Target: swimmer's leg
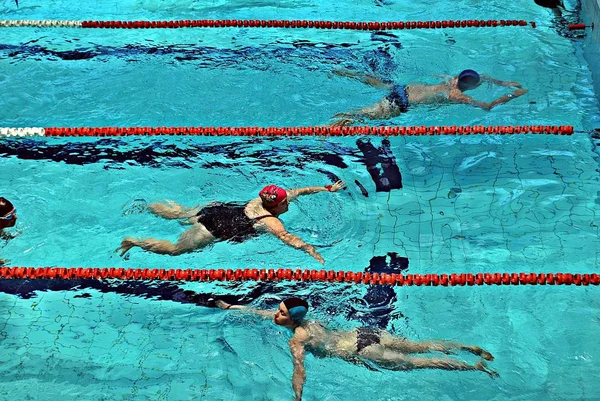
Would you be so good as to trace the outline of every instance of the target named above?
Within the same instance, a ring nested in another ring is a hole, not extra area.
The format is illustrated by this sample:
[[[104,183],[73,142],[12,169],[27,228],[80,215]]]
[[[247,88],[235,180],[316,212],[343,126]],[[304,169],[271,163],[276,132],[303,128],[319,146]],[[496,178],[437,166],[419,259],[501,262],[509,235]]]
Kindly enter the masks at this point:
[[[166,203],[154,203],[148,206],[148,209],[154,214],[160,217],[167,219],[186,219],[191,217],[198,213],[200,206],[190,208],[180,205],[173,201],[167,200]]]
[[[216,238],[201,224],[197,223],[182,234],[176,244],[167,240],[149,239],[137,239],[129,237],[123,240],[120,247],[116,250],[122,256],[126,254],[130,249],[137,246],[147,251],[159,254],[165,254],[174,256],[200,249],[213,242]]]
[[[389,119],[397,116],[402,113],[394,110],[393,106],[387,98],[383,98],[378,102],[370,106],[368,106],[358,109],[336,114],[331,118],[338,118],[340,119],[330,124],[330,126],[346,126],[356,122],[360,122],[364,123],[365,119],[374,120],[380,120]]]
[[[384,89],[391,89],[393,86],[393,84],[382,79],[374,75],[366,73],[344,69],[333,69],[333,74],[358,80],[358,81],[373,87]]]
[[[384,331],[381,335],[381,343],[382,345],[406,354],[415,353],[424,353],[433,351],[442,352],[447,354],[451,354],[453,350],[461,350],[466,351],[490,361],[494,360],[493,355],[487,351],[479,347],[460,344],[447,341],[432,341],[414,342],[400,337],[396,337]]]
[[[489,369],[483,360],[473,365],[458,360],[447,358],[415,358],[396,351],[392,351],[381,344],[366,347],[360,354],[361,357],[375,362],[382,367],[392,370],[434,369],[468,371],[476,370],[484,372],[493,378],[499,376],[496,372]]]

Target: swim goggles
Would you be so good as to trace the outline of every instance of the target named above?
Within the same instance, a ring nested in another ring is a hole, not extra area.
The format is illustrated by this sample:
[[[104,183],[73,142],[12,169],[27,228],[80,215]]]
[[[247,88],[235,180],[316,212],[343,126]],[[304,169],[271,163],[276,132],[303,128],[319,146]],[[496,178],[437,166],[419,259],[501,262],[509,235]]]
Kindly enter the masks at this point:
[[[15,217],[16,213],[16,209],[13,209],[13,210],[3,217],[0,217],[0,220],[11,220]]]

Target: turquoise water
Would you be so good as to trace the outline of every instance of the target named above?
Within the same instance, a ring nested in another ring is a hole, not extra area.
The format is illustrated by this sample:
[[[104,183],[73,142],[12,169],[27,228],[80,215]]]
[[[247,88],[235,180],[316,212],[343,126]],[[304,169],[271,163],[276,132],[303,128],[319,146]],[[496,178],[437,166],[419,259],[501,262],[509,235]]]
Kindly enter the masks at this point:
[[[170,199],[186,205],[248,199],[269,182],[291,188],[328,183],[335,176],[348,181],[348,190],[303,197],[282,218],[289,231],[316,245],[326,261],[326,269],[364,271],[374,257],[394,252],[409,259],[409,273],[557,271],[597,272],[600,244],[598,225],[598,166],[588,133],[581,132],[571,137],[552,136],[391,138],[391,147],[403,177],[403,189],[376,193],[354,138],[257,140],[235,138],[11,139],[0,140],[1,195],[13,200],[19,212],[18,238],[0,245],[0,255],[16,265],[54,266],[206,268],[283,267],[322,268],[313,259],[266,236],[240,244],[219,243],[201,252],[174,257],[147,254],[135,248],[126,260],[113,253],[123,237],[131,235],[176,239],[184,227],[144,214],[128,214],[135,202]],[[500,79],[520,81],[530,93],[489,113],[464,106],[423,107],[392,120],[389,124],[568,124],[583,132],[598,123],[598,104],[578,44],[557,35],[549,25],[550,15],[527,0],[480,7],[481,2],[459,1],[441,8],[438,2],[261,2],[91,2],[81,5],[22,1],[19,10],[8,0],[0,3],[0,12],[6,19],[128,19],[247,18],[369,20],[467,18],[513,18],[538,21],[539,29],[396,32],[397,38],[361,32],[260,30],[245,29],[140,31],[1,29],[0,82],[0,126],[258,125],[265,126],[326,124],[334,113],[376,102],[384,93],[329,73],[340,65],[405,81],[435,82],[434,74],[450,74],[470,66]],[[158,298],[151,290],[136,295],[106,288],[42,291],[17,298],[3,281],[0,296],[4,319],[0,332],[0,395],[3,399],[156,400],[291,400],[291,360],[287,346],[289,335],[273,325],[241,315]],[[483,346],[497,357],[490,365],[502,375],[496,381],[479,372],[376,372],[339,360],[308,357],[304,400],[597,400],[600,312],[596,288],[583,287],[396,288],[384,327],[413,340],[446,339]],[[179,286],[200,293],[236,297],[257,307],[270,307],[283,296],[300,293],[315,305],[310,316],[342,330],[357,327],[381,309],[365,301],[374,289],[353,286],[226,284],[188,283]],[[473,94],[485,98],[503,93],[482,87]],[[25,288],[46,288],[38,283],[18,283]],[[364,197],[354,180],[358,180],[370,194]],[[461,354],[459,358],[474,363],[474,357]]]

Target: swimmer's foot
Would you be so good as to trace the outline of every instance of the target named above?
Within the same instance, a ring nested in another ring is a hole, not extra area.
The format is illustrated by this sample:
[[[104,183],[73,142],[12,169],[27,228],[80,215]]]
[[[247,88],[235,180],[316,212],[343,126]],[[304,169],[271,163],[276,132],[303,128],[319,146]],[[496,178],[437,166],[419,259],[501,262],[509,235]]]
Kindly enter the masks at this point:
[[[124,239],[121,244],[115,251],[116,252],[120,252],[120,256],[122,257],[132,248],[136,246],[138,246],[137,240],[134,239],[129,237]]]
[[[336,68],[331,71],[334,75],[336,75],[344,77],[352,77],[356,75],[356,72],[345,69],[340,68]]]
[[[123,217],[134,214],[140,214],[145,212],[148,208],[148,202],[144,199],[135,199],[132,201],[128,202],[123,206],[123,210],[122,215]]]
[[[468,346],[463,349],[474,354],[475,355],[479,356],[488,361],[493,361],[494,359],[493,355],[489,352],[479,347],[473,346]]]
[[[347,118],[343,117],[345,118],[340,118],[339,120],[332,122],[334,123],[329,124],[330,127],[341,127],[348,126],[354,123],[355,122],[354,119],[350,118]]]
[[[488,368],[486,362],[482,360],[475,365],[474,364],[475,369],[486,373],[493,379],[499,377],[499,374],[495,371]]]

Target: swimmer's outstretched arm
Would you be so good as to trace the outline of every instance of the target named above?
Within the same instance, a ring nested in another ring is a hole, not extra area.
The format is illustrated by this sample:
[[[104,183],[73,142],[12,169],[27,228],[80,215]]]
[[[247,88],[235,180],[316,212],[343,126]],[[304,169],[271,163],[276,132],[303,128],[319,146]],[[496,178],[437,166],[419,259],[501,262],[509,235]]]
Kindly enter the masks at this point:
[[[452,100],[457,103],[470,104],[488,111],[497,106],[506,103],[511,100],[524,94],[528,91],[524,89],[518,89],[507,95],[502,96],[490,103],[478,101],[466,95],[455,96]]]
[[[307,195],[316,193],[321,192],[336,192],[345,187],[346,183],[340,180],[331,185],[325,186],[318,186],[306,187],[288,190],[288,199],[293,200],[297,197],[303,195]]]
[[[302,398],[303,388],[306,378],[306,373],[304,364],[305,356],[305,347],[304,345],[308,338],[306,331],[302,327],[295,330],[294,337],[289,342],[290,350],[292,354],[294,366],[292,380],[292,385],[295,395],[295,401],[301,401]]]
[[[522,88],[522,86],[520,83],[511,81],[504,81],[495,79],[485,75],[481,75],[481,80],[485,82],[490,82],[497,85],[507,87],[511,87]]]
[[[244,310],[256,314],[261,317],[269,319],[273,319],[276,312],[263,310],[256,309],[252,309],[246,306],[240,305],[233,305],[220,300],[215,301],[215,305],[221,309],[226,310]]]
[[[333,69],[332,73],[339,76],[346,77],[358,80],[358,81],[373,87],[384,89],[390,89],[394,86],[392,83],[386,82],[380,78],[375,76],[371,74],[355,71],[344,69]]]
[[[301,249],[310,255],[322,264],[326,264],[321,255],[315,250],[314,246],[307,244],[300,238],[288,232],[287,231],[280,220],[274,217],[268,217],[261,220],[261,224],[265,226],[269,232],[278,238],[284,243],[297,249]]]
[[[518,97],[523,95],[523,94],[527,93],[527,89],[517,89],[511,93],[500,97],[489,104],[489,110],[499,105],[506,103],[511,100]]]

